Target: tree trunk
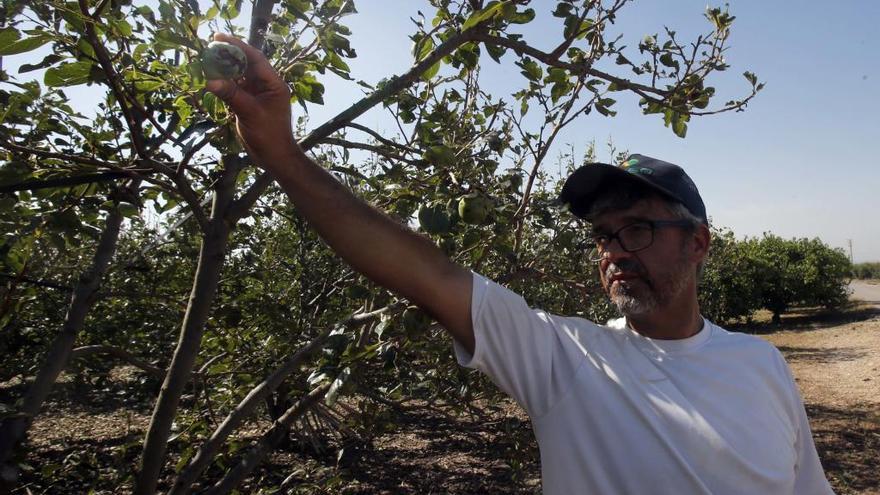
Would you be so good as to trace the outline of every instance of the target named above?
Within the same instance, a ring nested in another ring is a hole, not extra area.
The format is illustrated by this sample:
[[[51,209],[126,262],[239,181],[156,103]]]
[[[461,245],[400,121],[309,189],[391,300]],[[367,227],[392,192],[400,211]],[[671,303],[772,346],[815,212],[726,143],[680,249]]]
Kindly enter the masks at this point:
[[[242,165],[240,157],[228,156],[224,158],[224,170],[214,195],[210,221],[201,243],[198,264],[188,306],[182,324],[180,336],[173,358],[158,396],[144,443],[140,471],[137,478],[134,491],[135,495],[154,495],[166,456],[167,441],[183,390],[189,380],[200,348],[203,331],[217,290],[219,278],[224,262],[231,226],[227,223],[226,214],[235,190],[235,182]]]
[[[0,466],[4,465],[11,456],[19,442],[23,439],[32,422],[61,372],[67,367],[76,338],[83,325],[88,312],[95,300],[95,295],[116,251],[123,216],[117,208],[109,214],[91,265],[85,272],[81,274],[74,290],[61,330],[52,343],[43,364],[25,396],[20,414],[6,420],[0,426]],[[136,190],[140,183],[139,179],[131,185],[131,190]]]

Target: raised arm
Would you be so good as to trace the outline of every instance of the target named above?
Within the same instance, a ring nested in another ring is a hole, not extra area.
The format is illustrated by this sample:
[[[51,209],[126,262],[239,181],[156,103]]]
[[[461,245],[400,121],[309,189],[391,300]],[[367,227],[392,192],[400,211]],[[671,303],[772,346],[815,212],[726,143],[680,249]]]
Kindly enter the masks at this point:
[[[298,211],[337,253],[356,270],[383,286],[405,297],[434,317],[471,353],[474,349],[474,337],[470,314],[472,280],[470,272],[450,260],[434,244],[355,196],[329,173],[306,156],[294,139],[292,131],[289,89],[260,51],[233,37],[217,34],[215,40],[233,43],[244,50],[248,58],[248,66],[243,83],[219,80],[208,81],[207,88],[225,102],[236,115],[238,131],[250,154],[259,165],[269,171],[295,205]]]

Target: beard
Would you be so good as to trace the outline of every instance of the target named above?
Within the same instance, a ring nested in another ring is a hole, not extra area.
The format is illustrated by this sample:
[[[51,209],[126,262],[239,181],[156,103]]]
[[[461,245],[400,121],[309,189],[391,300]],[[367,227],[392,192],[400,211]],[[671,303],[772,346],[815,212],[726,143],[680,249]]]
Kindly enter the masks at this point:
[[[622,315],[628,317],[635,317],[649,314],[660,308],[665,307],[685,290],[688,285],[690,269],[683,255],[655,277],[650,277],[642,265],[634,259],[623,259],[616,263],[609,264],[605,271],[606,281],[617,273],[624,272],[635,274],[635,278],[622,280],[608,285],[607,291],[611,301]]]

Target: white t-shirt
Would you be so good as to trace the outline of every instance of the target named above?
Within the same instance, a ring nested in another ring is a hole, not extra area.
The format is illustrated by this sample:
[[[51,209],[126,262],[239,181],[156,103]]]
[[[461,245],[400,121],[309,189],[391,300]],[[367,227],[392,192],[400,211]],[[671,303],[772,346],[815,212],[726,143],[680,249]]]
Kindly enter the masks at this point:
[[[481,370],[529,412],[541,454],[543,493],[548,494],[833,494],[818,458],[800,395],[784,359],[775,347],[756,337],[725,330],[707,321],[699,334],[683,340],[658,340],[647,338],[627,328],[622,318],[603,327],[581,318],[555,316],[529,307],[522,297],[475,273],[471,315],[477,344],[473,356],[456,344],[458,363]]]

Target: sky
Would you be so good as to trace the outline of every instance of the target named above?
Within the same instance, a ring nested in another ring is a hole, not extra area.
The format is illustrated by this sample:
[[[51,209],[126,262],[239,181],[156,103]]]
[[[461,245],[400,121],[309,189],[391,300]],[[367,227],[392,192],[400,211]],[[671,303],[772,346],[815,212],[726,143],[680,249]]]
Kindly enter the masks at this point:
[[[634,99],[616,97],[618,116],[609,119],[594,113],[571,124],[558,138],[558,152],[571,145],[580,154],[593,140],[599,145],[600,159],[610,160],[604,144],[610,140],[617,148],[680,164],[697,183],[713,224],[731,229],[738,237],[759,236],[766,231],[785,237],[818,237],[833,247],[843,248],[856,262],[880,261],[880,97],[880,49],[874,45],[876,25],[880,20],[880,3],[875,0],[847,0],[836,2],[812,0],[742,1],[728,1],[730,13],[736,16],[727,45],[726,60],[732,67],[708,80],[717,90],[715,104],[747,95],[749,86],[741,73],[752,70],[766,86],[744,111],[691,119],[686,139],[676,137],[657,115],[643,116]],[[359,57],[348,61],[355,78],[374,83],[384,77],[405,72],[412,64],[410,33],[415,32],[411,19],[419,9],[429,15],[432,11],[424,0],[357,0],[358,13],[342,20],[353,32],[351,39]],[[634,59],[638,59],[636,45],[647,34],[663,33],[664,25],[676,31],[680,40],[690,40],[711,29],[703,15],[707,3],[694,0],[637,0],[623,8],[611,33],[621,33]],[[309,107],[310,127],[318,126],[362,96],[362,87],[335,77],[324,78],[326,105]],[[535,22],[518,28],[534,46],[549,49],[559,37],[557,20],[548,15],[556,2],[536,0],[530,5],[540,13]],[[484,88],[500,96],[509,88],[522,82],[509,54],[501,67],[486,57],[481,75]],[[358,122],[389,134],[396,129],[384,112],[377,110],[363,115]]]

